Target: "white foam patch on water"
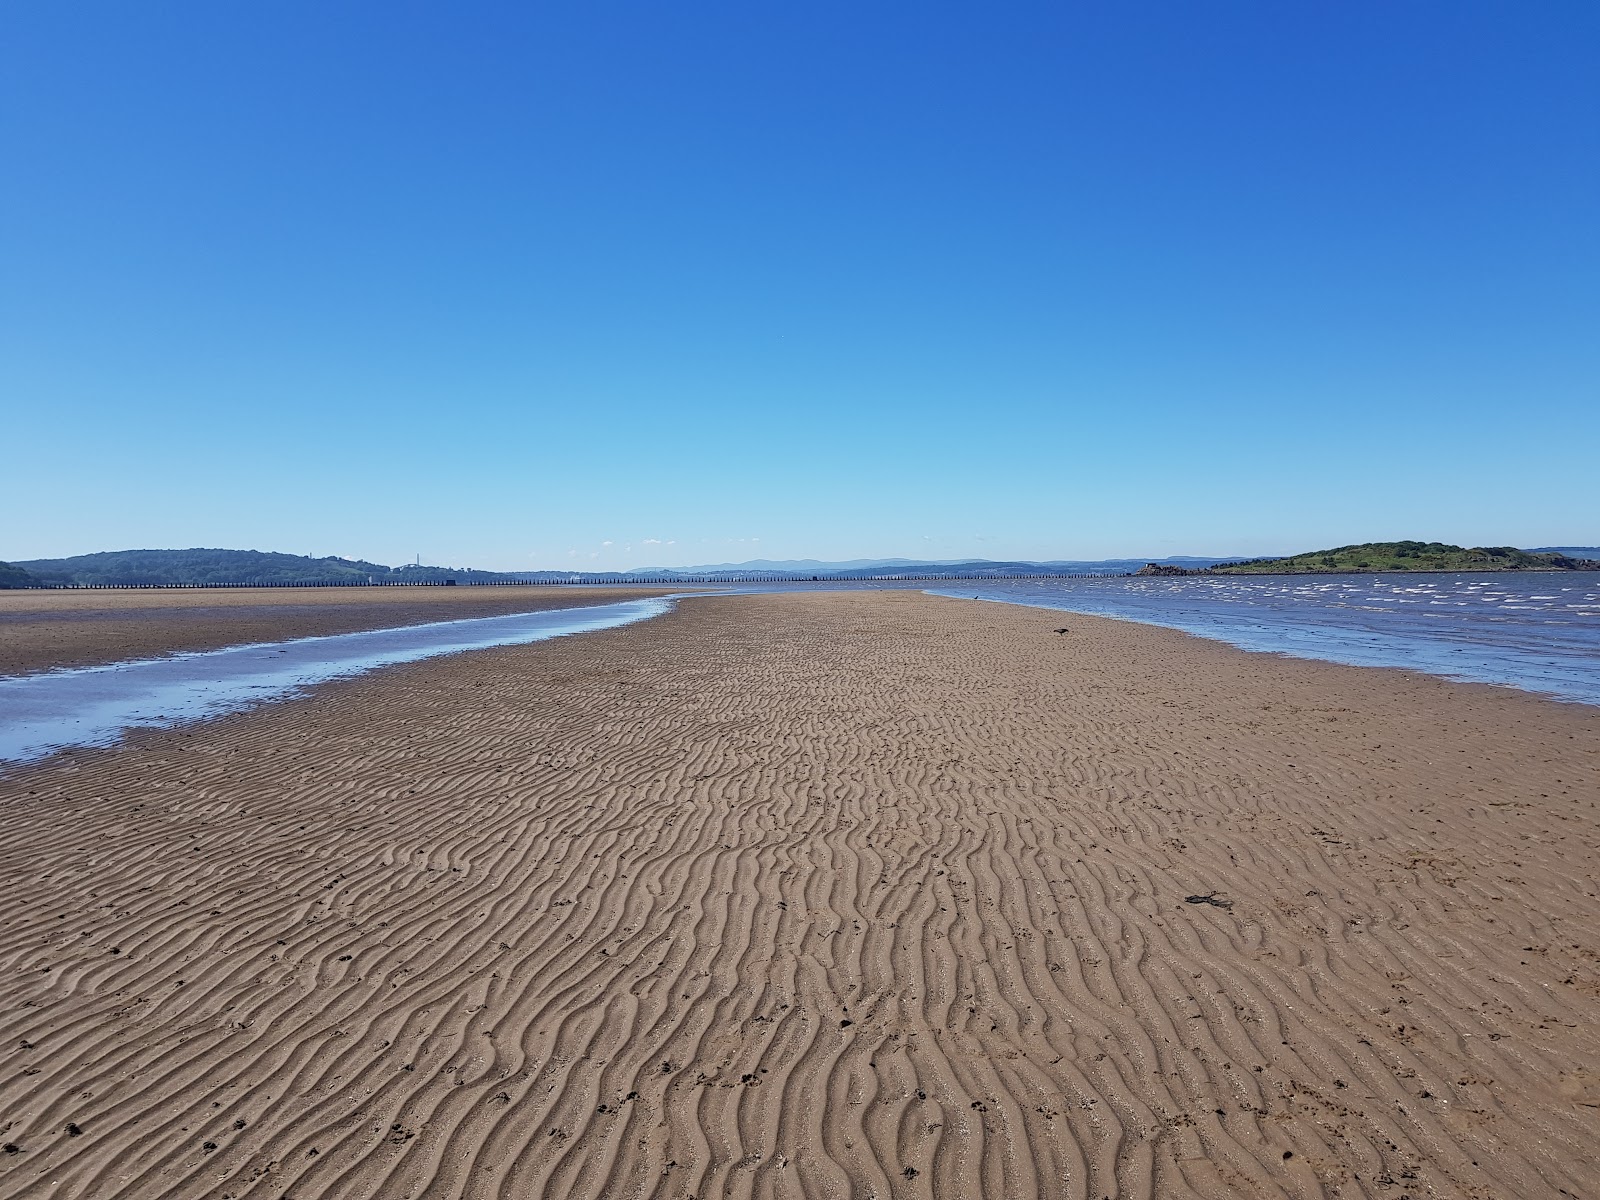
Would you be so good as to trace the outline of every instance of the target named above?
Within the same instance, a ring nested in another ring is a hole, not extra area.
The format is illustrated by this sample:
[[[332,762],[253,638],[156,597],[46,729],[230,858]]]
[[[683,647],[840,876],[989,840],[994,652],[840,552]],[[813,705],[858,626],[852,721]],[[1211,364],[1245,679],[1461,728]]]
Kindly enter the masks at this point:
[[[1408,576],[1357,576],[1310,581],[1303,577],[1153,577],[1039,581],[974,581],[971,585],[932,588],[936,594],[972,596],[1162,624],[1252,649],[1361,665],[1408,667],[1457,679],[1514,686],[1570,700],[1600,705],[1600,574],[1587,572],[1562,580],[1559,597],[1537,590],[1554,585],[1547,575],[1525,580],[1506,576],[1438,575],[1422,581]]]

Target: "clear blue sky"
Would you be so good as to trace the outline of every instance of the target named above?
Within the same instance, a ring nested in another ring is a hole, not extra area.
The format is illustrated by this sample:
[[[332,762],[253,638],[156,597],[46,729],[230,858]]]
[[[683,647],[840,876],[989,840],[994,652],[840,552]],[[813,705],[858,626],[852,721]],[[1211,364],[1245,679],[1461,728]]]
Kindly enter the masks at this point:
[[[1401,536],[1526,545],[1600,542],[1600,4],[1575,2],[765,3],[192,3],[17,0],[0,13],[0,378],[5,414],[0,559],[133,547],[226,546],[503,568],[677,564],[758,557],[1068,557],[1282,551]]]

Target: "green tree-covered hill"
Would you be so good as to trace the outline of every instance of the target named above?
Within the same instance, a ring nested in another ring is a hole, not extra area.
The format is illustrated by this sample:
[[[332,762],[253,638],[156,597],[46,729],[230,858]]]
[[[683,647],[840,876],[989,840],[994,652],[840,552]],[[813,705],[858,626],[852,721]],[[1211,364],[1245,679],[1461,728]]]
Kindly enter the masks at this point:
[[[1207,574],[1351,573],[1398,572],[1411,571],[1600,570],[1600,562],[1569,557],[1559,553],[1532,553],[1512,547],[1482,547],[1468,548],[1436,542],[1404,541],[1357,544],[1280,558],[1216,565]]]
[[[30,586],[38,581],[27,571],[13,564],[0,562],[0,588],[16,588]]]
[[[464,582],[486,582],[507,578],[496,573],[427,566],[390,567],[381,564],[332,557],[319,558],[261,551],[198,548],[179,550],[136,550],[104,552],[59,559],[33,560],[16,564],[41,583],[126,586],[188,584],[349,584],[373,582],[440,582],[449,577]]]

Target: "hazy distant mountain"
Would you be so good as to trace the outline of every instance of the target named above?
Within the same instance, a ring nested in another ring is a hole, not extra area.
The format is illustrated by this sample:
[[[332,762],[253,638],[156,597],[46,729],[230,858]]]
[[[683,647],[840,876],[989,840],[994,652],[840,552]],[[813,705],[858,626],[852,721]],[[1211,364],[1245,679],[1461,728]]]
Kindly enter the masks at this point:
[[[1239,559],[1219,557],[1174,556],[1163,559],[1136,558],[1103,560],[1012,561],[971,559],[959,560],[878,559],[834,561],[812,560],[754,560],[738,563],[709,564],[675,568],[645,568],[624,573],[631,576],[672,577],[711,575],[779,573],[837,579],[882,574],[942,574],[960,576],[1057,574],[1127,574],[1153,561],[1196,569]]]
[[[407,565],[399,567],[335,557],[317,558],[283,553],[209,548],[174,550],[129,550],[17,562],[9,573],[0,568],[0,586],[57,585],[141,586],[180,585],[290,585],[390,583],[441,583],[450,578],[462,583],[562,582],[577,578],[600,582],[627,582],[644,578],[685,579],[771,575],[834,580],[859,579],[882,575],[1021,576],[1044,574],[1129,574],[1151,560],[1144,558],[1086,561],[919,560],[903,558],[843,560],[753,560],[741,563],[613,571],[572,571],[496,572],[459,568]],[[1157,561],[1187,568],[1204,567],[1237,559],[1179,556]]]
[[[1574,546],[1558,547],[1548,546],[1525,549],[1527,553],[1548,553],[1559,554],[1575,558],[1600,559],[1600,546]]]
[[[874,569],[892,570],[912,566],[943,565],[926,560],[898,558],[827,561],[810,559],[788,560],[749,560],[744,562],[700,565],[674,568],[636,568],[624,573],[654,575],[669,571],[684,574],[695,574],[733,572],[767,572],[800,573]],[[960,560],[943,560],[950,563]]]
[[[16,588],[27,587],[39,581],[27,571],[20,567],[10,563],[0,562],[0,588]]]

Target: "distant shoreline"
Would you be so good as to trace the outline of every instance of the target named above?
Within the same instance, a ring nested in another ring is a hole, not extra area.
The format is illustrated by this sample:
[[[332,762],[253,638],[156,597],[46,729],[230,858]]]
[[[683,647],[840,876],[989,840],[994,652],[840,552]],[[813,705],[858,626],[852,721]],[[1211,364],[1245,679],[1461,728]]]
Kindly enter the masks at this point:
[[[946,582],[1043,579],[1114,579],[1135,577],[1136,572],[1046,572],[1022,574],[1000,573],[968,574],[920,573],[828,576],[753,572],[716,576],[648,576],[617,578],[583,576],[571,579],[506,580],[351,581],[218,582],[198,583],[33,583],[1,589],[9,592],[153,590],[190,591],[198,590],[311,589],[352,589],[519,588],[724,586],[743,583],[840,583],[941,581]]]
[[[1246,578],[1264,576],[1367,575],[1457,574],[1529,574],[1538,573],[1563,575],[1600,573],[1600,567],[1586,568],[1566,568],[1551,566],[1532,567],[1476,568],[1470,567],[1444,568],[1332,568],[1321,570],[1253,571],[1216,571],[1211,569],[1190,572],[1191,575],[1236,578]]]

